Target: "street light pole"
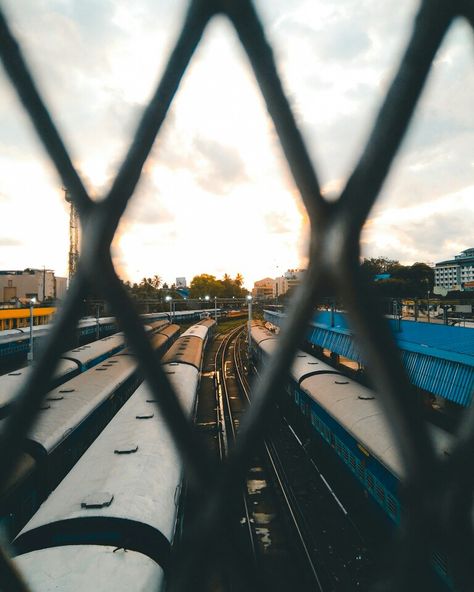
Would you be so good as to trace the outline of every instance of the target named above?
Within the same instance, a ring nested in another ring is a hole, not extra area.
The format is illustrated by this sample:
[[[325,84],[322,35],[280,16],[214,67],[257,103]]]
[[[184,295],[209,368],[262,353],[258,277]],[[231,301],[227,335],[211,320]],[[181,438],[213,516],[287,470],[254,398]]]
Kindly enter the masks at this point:
[[[252,309],[252,297],[251,295],[247,295],[248,307],[248,357],[250,360],[251,350],[251,331]]]
[[[29,351],[27,355],[27,359],[29,363],[33,363],[33,311],[34,305],[36,302],[36,298],[31,298],[30,301],[30,321],[29,344]]]
[[[215,307],[214,306],[215,317],[215,321],[217,324],[217,298],[215,295],[214,299]]]
[[[167,295],[165,298],[165,300],[169,302],[170,306],[170,322],[172,322],[173,316],[172,312],[173,314],[172,308],[173,300],[171,296]]]

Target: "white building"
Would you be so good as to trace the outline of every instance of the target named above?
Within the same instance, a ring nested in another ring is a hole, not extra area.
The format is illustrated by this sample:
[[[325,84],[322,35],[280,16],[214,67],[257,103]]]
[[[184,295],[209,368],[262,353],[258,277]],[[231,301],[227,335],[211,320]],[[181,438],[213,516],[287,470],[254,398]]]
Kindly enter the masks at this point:
[[[289,269],[282,276],[275,279],[275,296],[277,297],[284,294],[289,290],[297,286],[302,282],[305,270],[299,269]]]
[[[470,248],[463,251],[452,259],[436,263],[434,270],[434,292],[438,294],[445,294],[449,291],[454,290],[474,290],[474,248]]]
[[[0,302],[11,302],[20,299],[28,299],[35,298],[39,302],[49,299],[63,298],[67,288],[67,278],[56,278],[52,270],[44,269],[32,269],[28,268],[24,270],[8,270],[0,271]]]

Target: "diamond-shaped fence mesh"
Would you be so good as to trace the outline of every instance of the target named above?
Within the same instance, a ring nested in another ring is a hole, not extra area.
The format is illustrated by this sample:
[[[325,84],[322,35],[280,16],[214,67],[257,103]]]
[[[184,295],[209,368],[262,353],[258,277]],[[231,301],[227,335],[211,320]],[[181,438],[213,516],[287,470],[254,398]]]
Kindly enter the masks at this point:
[[[413,25],[413,33],[360,158],[337,202],[329,202],[321,196],[318,178],[285,95],[264,29],[250,0],[192,0],[175,45],[155,93],[144,112],[126,156],[107,195],[99,202],[93,202],[85,189],[36,87],[35,82],[4,17],[0,14],[0,49],[4,66],[42,142],[79,211],[83,238],[78,270],[40,358],[22,391],[0,437],[0,484],[6,482],[18,459],[21,441],[31,427],[63,347],[63,335],[73,331],[79,318],[81,302],[90,285],[106,299],[138,356],[143,376],[158,397],[195,489],[202,493],[203,507],[193,530],[194,535],[178,560],[181,576],[177,581],[179,589],[198,589],[195,578],[198,568],[211,557],[212,542],[226,517],[228,498],[240,487],[250,456],[268,428],[265,419],[278,385],[284,381],[296,348],[311,315],[315,300],[328,285],[345,303],[353,329],[399,447],[406,472],[405,515],[393,552],[393,566],[381,576],[379,587],[384,590],[421,589],[430,553],[439,541],[449,549],[459,587],[473,590],[472,484],[474,472],[470,470],[474,449],[474,419],[469,412],[460,430],[457,447],[448,460],[437,461],[393,339],[359,270],[360,232],[385,178],[406,130],[437,51],[454,18],[460,16],[474,25],[474,2],[466,1],[425,0],[421,5]],[[206,27],[215,14],[223,14],[232,23],[247,54],[293,176],[309,216],[311,228],[310,260],[305,280],[293,299],[277,350],[256,387],[252,405],[241,428],[234,453],[216,478],[212,473],[203,447],[180,409],[164,371],[157,364],[139,318],[113,267],[110,251],[112,239],[183,76]],[[27,590],[4,550],[1,554],[0,586],[6,590]]]

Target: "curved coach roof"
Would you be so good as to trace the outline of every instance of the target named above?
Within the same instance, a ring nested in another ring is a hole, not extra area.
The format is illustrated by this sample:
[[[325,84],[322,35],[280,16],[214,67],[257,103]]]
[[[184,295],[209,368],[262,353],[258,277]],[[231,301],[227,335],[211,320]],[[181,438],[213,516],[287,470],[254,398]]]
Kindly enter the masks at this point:
[[[197,336],[183,334],[183,335],[179,337],[165,354],[162,359],[162,364],[188,364],[194,366],[199,371],[201,367],[201,363],[203,350],[203,339]]]
[[[304,392],[317,403],[375,457],[393,473],[402,479],[404,475],[404,470],[392,428],[373,391],[342,375],[320,374],[308,378],[302,381],[301,387]],[[429,424],[428,428],[435,447],[439,455],[448,454],[454,442],[453,436]]]
[[[209,329],[209,325],[199,324],[195,324],[187,329],[187,330],[183,332],[180,338],[190,336],[194,336],[204,340],[206,339]]]
[[[36,592],[92,592],[105,592],[111,590],[115,592],[144,592],[161,589],[163,578],[163,569],[150,558],[140,553],[111,546],[87,545],[70,545],[39,550],[16,557],[14,561],[29,586]]]
[[[67,530],[67,521],[83,518],[107,518],[150,527],[154,532],[170,541],[174,534],[177,512],[176,492],[182,478],[182,462],[167,424],[160,411],[159,401],[144,383],[137,390],[84,454],[75,466],[44,503],[18,536],[15,542],[20,552],[31,550],[31,546],[36,544],[38,529],[48,529],[52,525],[61,523],[61,528]],[[195,403],[198,374],[194,368],[186,367],[185,375],[169,376],[181,405],[188,418],[192,414]],[[110,521],[112,529],[115,523]],[[98,501],[104,499],[105,503]]]
[[[342,376],[340,372],[324,362],[300,350],[297,350],[290,369],[290,375],[297,384],[301,384],[302,381],[312,375],[325,373]],[[269,338],[261,340],[259,346],[267,355],[271,355],[277,346],[277,339],[274,335],[274,339]]]
[[[276,340],[277,336],[273,333],[261,325],[252,325],[251,330],[251,336],[253,340],[259,345],[264,341],[269,339]]]
[[[15,398],[19,390],[27,379],[27,377],[31,372],[31,367],[25,367],[0,376],[0,415],[2,415],[6,407],[10,405]],[[67,377],[68,375],[78,371],[78,363],[68,359],[60,359],[53,375],[53,380],[64,377]]]
[[[136,363],[133,357],[118,355],[83,373],[49,392],[43,402],[40,413],[34,426],[28,436],[29,440],[39,445],[49,453],[66,438],[69,433],[73,430],[102,404],[104,400],[129,378],[136,367]]]

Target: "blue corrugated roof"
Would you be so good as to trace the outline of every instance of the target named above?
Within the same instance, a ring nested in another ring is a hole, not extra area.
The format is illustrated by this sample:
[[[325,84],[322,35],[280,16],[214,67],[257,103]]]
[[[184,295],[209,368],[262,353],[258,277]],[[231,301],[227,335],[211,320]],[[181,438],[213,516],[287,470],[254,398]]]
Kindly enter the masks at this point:
[[[474,387],[474,329],[419,322],[390,320],[395,339],[402,354],[402,359],[412,383],[421,388],[462,405],[469,405]],[[362,362],[362,356],[358,351],[344,313],[337,312],[319,311],[309,326],[307,337],[310,342],[351,359]],[[265,319],[280,326],[285,314],[265,310]]]

